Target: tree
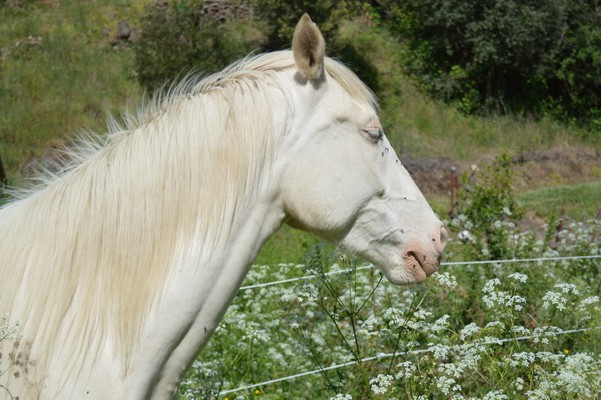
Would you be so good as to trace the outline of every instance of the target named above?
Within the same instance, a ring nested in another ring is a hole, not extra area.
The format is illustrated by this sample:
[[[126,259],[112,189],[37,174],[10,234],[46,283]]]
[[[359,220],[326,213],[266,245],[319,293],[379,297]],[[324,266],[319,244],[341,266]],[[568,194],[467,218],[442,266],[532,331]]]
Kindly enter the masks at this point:
[[[444,100],[457,103],[461,109],[467,112],[486,110],[527,112],[538,116],[549,111],[555,115],[598,124],[601,132],[601,97],[601,14],[596,0],[397,0],[392,2],[376,1],[374,7],[391,30],[407,43],[407,71],[418,78],[426,90]]]

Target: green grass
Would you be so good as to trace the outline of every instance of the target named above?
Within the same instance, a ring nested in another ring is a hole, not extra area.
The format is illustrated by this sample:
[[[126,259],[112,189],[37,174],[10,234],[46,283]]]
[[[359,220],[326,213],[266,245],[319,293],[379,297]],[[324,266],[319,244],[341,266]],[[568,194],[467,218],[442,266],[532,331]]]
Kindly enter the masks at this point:
[[[519,203],[525,210],[536,210],[539,215],[543,217],[549,217],[552,215],[559,215],[563,212],[566,215],[579,220],[589,218],[594,218],[601,209],[601,182],[591,182],[582,184],[542,188],[519,194],[517,197]]]
[[[111,1],[100,1],[27,4],[22,8],[0,7],[0,46],[2,50],[0,64],[0,152],[7,172],[14,182],[19,180],[21,166],[31,157],[40,154],[48,147],[66,142],[83,128],[101,132],[105,130],[105,122],[109,113],[119,114],[127,103],[136,104],[140,96],[140,91],[134,75],[131,48],[121,45],[112,47],[109,43],[109,36],[116,32],[117,22],[121,19],[135,20],[141,13],[143,2]]]

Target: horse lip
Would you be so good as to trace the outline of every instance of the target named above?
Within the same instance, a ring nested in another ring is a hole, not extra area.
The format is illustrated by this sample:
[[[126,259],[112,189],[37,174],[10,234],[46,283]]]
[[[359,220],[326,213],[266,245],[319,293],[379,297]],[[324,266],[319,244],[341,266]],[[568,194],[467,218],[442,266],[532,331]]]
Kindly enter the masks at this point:
[[[416,251],[411,250],[406,252],[405,256],[406,264],[409,268],[413,267],[411,271],[417,282],[423,282],[425,278],[435,273],[438,269],[438,263],[428,263],[425,255],[421,253]],[[418,267],[422,271],[416,271]],[[423,272],[423,275],[419,273],[419,272]]]

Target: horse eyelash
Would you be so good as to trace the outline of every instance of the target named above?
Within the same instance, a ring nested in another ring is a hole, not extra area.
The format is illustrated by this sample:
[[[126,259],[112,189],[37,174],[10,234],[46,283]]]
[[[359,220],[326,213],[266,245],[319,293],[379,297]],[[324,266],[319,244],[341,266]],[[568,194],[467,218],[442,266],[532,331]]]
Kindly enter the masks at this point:
[[[373,143],[377,143],[381,140],[383,139],[383,133],[382,129],[378,128],[366,128],[361,130],[366,133],[369,137],[369,138]]]

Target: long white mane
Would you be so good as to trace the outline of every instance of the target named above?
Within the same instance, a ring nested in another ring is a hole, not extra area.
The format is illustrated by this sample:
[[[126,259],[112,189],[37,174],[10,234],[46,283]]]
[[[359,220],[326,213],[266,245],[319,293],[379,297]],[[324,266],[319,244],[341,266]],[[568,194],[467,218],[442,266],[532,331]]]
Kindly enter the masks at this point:
[[[97,351],[108,337],[122,348],[125,362],[136,345],[137,333],[153,305],[161,301],[162,291],[169,279],[171,265],[176,257],[185,257],[176,246],[180,237],[201,237],[204,254],[210,255],[229,234],[232,216],[244,210],[255,189],[267,182],[277,143],[273,134],[271,100],[265,87],[280,86],[277,72],[295,67],[292,52],[284,51],[248,58],[219,73],[200,80],[188,79],[164,95],[159,96],[135,115],[126,115],[124,127],[112,122],[108,134],[101,139],[84,139],[67,151],[66,158],[72,160],[59,174],[47,172],[41,175],[41,185],[4,206],[0,211],[0,311],[10,311],[13,317],[22,319],[26,330],[26,342],[38,349],[52,349],[64,338],[74,341],[82,354],[72,355],[70,368],[76,369],[86,352]],[[326,70],[330,78],[336,80],[357,100],[375,106],[374,96],[345,66],[327,58]],[[77,315],[70,327],[61,323],[66,315]],[[47,362],[44,358],[35,361],[41,364]]]

